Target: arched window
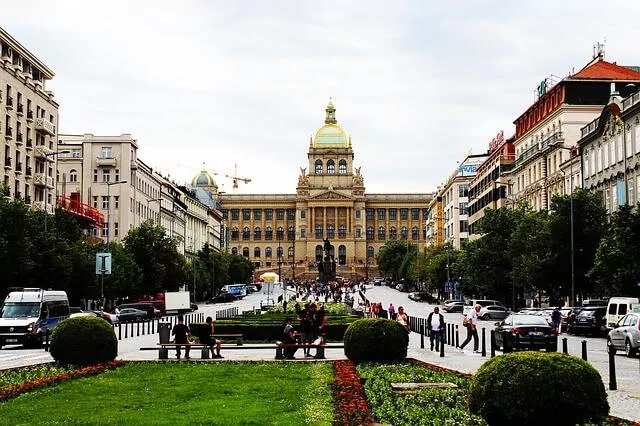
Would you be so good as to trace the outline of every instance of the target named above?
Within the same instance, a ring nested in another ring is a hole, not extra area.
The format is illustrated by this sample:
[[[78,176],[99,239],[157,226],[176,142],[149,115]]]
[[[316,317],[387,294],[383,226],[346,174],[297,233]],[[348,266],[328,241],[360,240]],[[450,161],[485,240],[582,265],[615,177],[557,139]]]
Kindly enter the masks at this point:
[[[328,226],[327,224],[327,238],[334,238],[335,232],[335,228],[333,224],[329,224]]]
[[[282,240],[284,237],[284,231],[283,227],[278,227],[277,230],[277,240]]]
[[[315,236],[316,238],[320,238],[323,237],[323,229],[322,225],[316,225],[315,228]]]
[[[261,240],[261,229],[260,227],[256,227],[254,230],[254,240]]]
[[[265,250],[265,257],[268,258],[272,258],[272,248],[270,247],[266,247]]]
[[[408,231],[407,227],[404,227],[404,225],[401,229],[401,239],[406,240],[408,237]]]
[[[265,240],[272,240],[273,238],[273,230],[271,227],[267,227],[265,230]]]
[[[339,225],[339,238],[345,238],[346,236],[346,227],[343,223],[342,225]]]
[[[315,174],[322,174],[323,172],[323,165],[322,161],[318,159],[315,163]]]
[[[278,259],[281,259],[283,255],[283,249],[282,247],[278,247],[277,250],[277,255]]]
[[[249,258],[249,249],[248,247],[244,247],[243,250],[243,257],[248,258]]]
[[[287,238],[289,241],[293,241],[295,238],[295,233],[294,228],[293,226],[289,226],[287,230]]]
[[[233,227],[235,228],[232,228],[231,237],[232,240],[238,240],[239,236],[239,229],[237,227]]]
[[[414,226],[412,229],[412,240],[418,240],[419,238],[419,230],[417,226]]]
[[[334,160],[328,160],[327,163],[327,174],[335,174],[335,164]]]
[[[347,172],[347,164],[345,160],[340,160],[339,163],[339,174],[346,174]]]
[[[374,248],[372,246],[368,246],[367,249],[367,258],[373,258],[374,256]]]
[[[395,227],[390,227],[389,234],[390,239],[393,240],[397,239],[397,231]]]
[[[238,248],[234,247],[232,249],[232,253],[233,255],[237,255],[238,253]]]
[[[289,248],[288,246],[288,259],[289,257],[292,261],[293,260],[294,254],[294,249],[291,245]]]
[[[372,226],[368,226],[370,227],[367,227],[366,235],[366,239],[371,240],[375,239],[374,238],[374,229]]]
[[[243,240],[248,240],[250,237],[250,231],[249,227],[244,227],[242,236]]]
[[[346,246],[344,245],[340,245],[338,248],[338,263],[341,265],[345,265],[346,263]]]
[[[255,249],[254,247],[254,258],[260,258],[261,256],[261,252],[260,248],[256,247]]]
[[[72,182],[77,182],[78,178],[77,170],[73,169],[71,169],[69,173],[69,181]]]
[[[318,262],[322,261],[323,253],[323,246],[321,245],[317,245],[315,249],[315,254],[316,262]]]
[[[382,239],[381,240],[385,239],[385,227],[381,226],[380,226],[378,230],[378,239]]]

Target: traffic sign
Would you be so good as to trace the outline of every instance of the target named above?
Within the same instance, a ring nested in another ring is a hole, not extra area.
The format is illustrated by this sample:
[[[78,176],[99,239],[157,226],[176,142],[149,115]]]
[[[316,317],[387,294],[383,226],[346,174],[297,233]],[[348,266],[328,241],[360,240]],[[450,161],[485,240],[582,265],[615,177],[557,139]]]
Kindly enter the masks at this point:
[[[112,254],[110,253],[96,253],[96,275],[104,274],[109,275],[111,274],[111,270]]]

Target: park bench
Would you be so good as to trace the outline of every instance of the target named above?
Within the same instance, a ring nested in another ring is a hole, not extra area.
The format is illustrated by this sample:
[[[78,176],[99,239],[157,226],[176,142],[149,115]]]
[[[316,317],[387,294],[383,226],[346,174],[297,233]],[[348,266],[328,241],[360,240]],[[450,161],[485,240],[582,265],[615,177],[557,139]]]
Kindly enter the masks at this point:
[[[182,350],[184,350],[186,346],[189,346],[190,351],[197,348],[201,349],[201,359],[209,359],[209,346],[205,344],[199,343],[184,344],[168,343],[158,343],[159,348],[158,349],[159,352],[158,357],[159,360],[164,360],[168,359],[168,350],[171,348],[175,349],[177,346],[181,346]]]
[[[325,359],[325,348],[344,348],[344,344],[337,344],[315,343],[288,343],[277,341],[276,344],[276,359],[285,359],[283,349],[286,348],[316,348],[316,355],[312,358],[317,359]]]
[[[215,333],[211,336],[217,339],[219,338],[222,339],[228,338],[232,339],[236,339],[236,343],[239,347],[243,345],[243,334],[215,334]]]

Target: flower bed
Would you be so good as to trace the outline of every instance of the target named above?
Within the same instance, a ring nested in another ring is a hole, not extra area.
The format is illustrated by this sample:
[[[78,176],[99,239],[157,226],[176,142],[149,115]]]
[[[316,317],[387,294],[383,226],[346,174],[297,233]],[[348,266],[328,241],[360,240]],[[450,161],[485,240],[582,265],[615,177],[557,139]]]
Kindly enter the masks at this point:
[[[34,389],[44,388],[74,378],[96,375],[110,369],[116,368],[122,365],[122,361],[115,360],[105,363],[79,368],[70,367],[68,368],[58,366],[54,364],[47,364],[28,367],[19,369],[15,369],[0,373],[0,402]]]
[[[373,417],[371,414],[371,410],[364,393],[363,387],[355,367],[351,361],[345,360],[334,361],[335,374],[334,389],[334,400],[335,412],[334,425],[366,425],[373,422]]]

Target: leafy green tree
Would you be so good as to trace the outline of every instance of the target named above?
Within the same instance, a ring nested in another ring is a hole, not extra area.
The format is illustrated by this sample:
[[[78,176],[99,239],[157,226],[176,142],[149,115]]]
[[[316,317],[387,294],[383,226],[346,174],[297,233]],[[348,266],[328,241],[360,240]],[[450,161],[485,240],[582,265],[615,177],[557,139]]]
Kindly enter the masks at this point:
[[[415,261],[417,252],[417,246],[405,240],[390,240],[381,249],[377,257],[378,268],[384,275],[390,275],[394,280],[411,279],[411,264]]]
[[[250,282],[255,266],[251,261],[243,256],[225,253],[225,257],[227,257],[228,263],[229,282],[234,283],[245,283]]]

